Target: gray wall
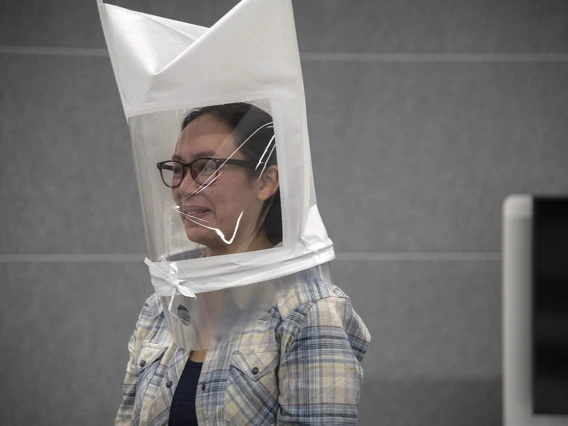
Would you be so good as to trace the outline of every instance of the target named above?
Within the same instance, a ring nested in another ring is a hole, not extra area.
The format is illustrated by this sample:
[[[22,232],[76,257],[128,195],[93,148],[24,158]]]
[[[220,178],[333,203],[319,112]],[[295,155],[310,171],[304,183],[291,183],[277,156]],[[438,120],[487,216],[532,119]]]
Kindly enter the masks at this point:
[[[332,266],[336,283],[345,289],[372,332],[373,340],[364,363],[365,377],[360,409],[361,425],[500,425],[502,416],[501,371],[500,208],[505,195],[517,192],[568,193],[568,2],[548,0],[456,0],[400,1],[294,0],[305,82],[316,184],[320,209],[339,256]],[[0,272],[2,296],[0,300],[0,423],[8,425],[110,425],[119,404],[129,336],[142,303],[152,290],[143,261],[144,235],[127,129],[101,31],[95,0],[9,1],[0,2],[0,173]],[[210,27],[236,0],[119,0],[118,5]]]

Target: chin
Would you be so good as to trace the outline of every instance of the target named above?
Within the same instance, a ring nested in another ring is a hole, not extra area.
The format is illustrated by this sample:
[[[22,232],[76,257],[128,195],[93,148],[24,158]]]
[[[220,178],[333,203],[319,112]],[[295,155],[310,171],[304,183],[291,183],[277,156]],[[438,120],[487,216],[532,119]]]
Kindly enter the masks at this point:
[[[192,242],[205,246],[209,246],[214,239],[218,239],[216,233],[212,230],[200,227],[197,225],[189,227],[187,225],[185,229],[187,238]]]
[[[216,248],[222,251],[226,250],[226,245],[214,230],[202,227],[202,226],[190,222],[185,224],[185,230],[187,238],[192,242],[208,248]]]

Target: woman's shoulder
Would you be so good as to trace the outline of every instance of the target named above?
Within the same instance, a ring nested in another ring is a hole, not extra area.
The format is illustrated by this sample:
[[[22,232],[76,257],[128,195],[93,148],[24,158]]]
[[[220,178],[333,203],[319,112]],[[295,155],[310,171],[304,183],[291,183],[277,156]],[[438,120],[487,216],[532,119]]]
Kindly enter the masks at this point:
[[[142,342],[149,342],[157,344],[165,344],[169,342],[169,338],[161,301],[155,292],[152,295],[147,298],[143,305],[137,320],[135,333],[137,341]]]
[[[294,342],[312,339],[318,340],[326,336],[333,336],[349,343],[350,348],[357,359],[361,362],[371,340],[370,334],[364,322],[355,311],[348,296],[337,285],[317,279],[301,282],[296,285],[283,297],[278,300],[277,305],[281,321],[276,331],[284,351],[290,350]]]
[[[340,288],[333,284],[320,279],[314,279],[312,280],[303,280],[297,283],[293,286],[282,296],[278,299],[276,304],[282,318],[285,319],[292,313],[300,308],[308,308],[315,304],[328,299],[329,303],[338,300],[351,304],[348,297]]]
[[[153,322],[159,317],[163,314],[163,310],[161,302],[157,294],[153,292],[145,301],[139,316],[139,321],[146,322]]]

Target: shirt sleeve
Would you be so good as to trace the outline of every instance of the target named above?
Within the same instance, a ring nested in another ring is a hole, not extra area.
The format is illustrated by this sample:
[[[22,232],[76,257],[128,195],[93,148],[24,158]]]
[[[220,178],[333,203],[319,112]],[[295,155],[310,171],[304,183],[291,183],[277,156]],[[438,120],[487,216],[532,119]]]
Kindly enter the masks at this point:
[[[293,314],[290,322],[298,326],[281,340],[282,356],[278,374],[280,391],[279,402],[281,408],[278,414],[278,425],[288,424],[305,425],[356,424],[360,390],[363,378],[363,371],[361,363],[370,340],[370,334],[361,319],[354,311],[348,298],[331,296],[301,307]]]
[[[137,361],[136,345],[137,329],[135,329],[128,344],[129,356],[129,360],[127,365],[126,374],[123,385],[123,392],[122,401],[115,420],[115,426],[122,426],[131,425],[133,414],[137,380],[136,375],[136,359]]]
[[[136,392],[137,392],[137,373],[138,369],[137,362],[141,349],[142,344],[144,341],[153,330],[155,325],[155,319],[157,315],[157,307],[155,295],[151,295],[145,302],[139,316],[133,333],[128,343],[129,359],[127,364],[126,373],[123,385],[123,392],[122,401],[115,420],[115,426],[122,426],[131,425],[134,416]]]

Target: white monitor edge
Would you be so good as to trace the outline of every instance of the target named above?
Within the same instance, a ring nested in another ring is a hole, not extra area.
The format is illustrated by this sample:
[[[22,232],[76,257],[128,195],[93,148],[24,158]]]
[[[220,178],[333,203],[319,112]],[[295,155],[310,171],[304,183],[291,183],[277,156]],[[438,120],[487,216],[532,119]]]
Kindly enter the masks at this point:
[[[503,203],[502,269],[503,337],[503,426],[568,426],[568,416],[549,416],[532,414],[531,372],[532,368],[531,345],[531,291],[532,269],[532,237],[533,195],[510,195]]]

